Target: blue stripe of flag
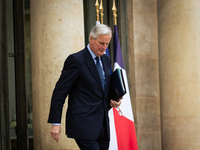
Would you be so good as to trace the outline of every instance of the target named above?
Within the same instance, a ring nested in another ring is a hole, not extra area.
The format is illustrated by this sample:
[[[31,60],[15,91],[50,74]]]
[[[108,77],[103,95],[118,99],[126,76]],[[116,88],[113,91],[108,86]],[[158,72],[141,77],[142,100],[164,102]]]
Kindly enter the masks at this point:
[[[118,34],[117,25],[114,25],[114,62],[118,63],[121,68],[125,69],[122,55],[121,50],[120,42],[119,41]]]

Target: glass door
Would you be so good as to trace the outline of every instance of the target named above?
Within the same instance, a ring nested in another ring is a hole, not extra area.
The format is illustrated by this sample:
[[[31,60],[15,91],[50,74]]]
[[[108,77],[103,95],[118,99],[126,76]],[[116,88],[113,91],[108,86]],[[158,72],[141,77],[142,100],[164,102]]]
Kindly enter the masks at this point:
[[[8,62],[8,76],[9,86],[8,84],[9,90],[9,112],[10,132],[10,136],[11,150],[33,150],[33,136],[32,113],[32,100],[31,77],[31,65],[30,54],[31,56],[30,49],[30,0],[19,0],[15,1],[11,0],[6,0],[6,8],[7,30]]]

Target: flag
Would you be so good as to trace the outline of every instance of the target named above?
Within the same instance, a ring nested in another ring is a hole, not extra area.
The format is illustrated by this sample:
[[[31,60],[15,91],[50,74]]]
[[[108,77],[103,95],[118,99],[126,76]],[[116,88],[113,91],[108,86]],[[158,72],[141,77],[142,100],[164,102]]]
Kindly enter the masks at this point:
[[[136,135],[134,121],[132,109],[131,105],[131,101],[129,91],[127,78],[126,71],[124,66],[120,43],[119,41],[118,34],[117,25],[114,25],[114,70],[117,68],[121,68],[123,73],[124,80],[127,92],[123,97],[122,102],[120,106],[120,110],[119,108],[113,108],[109,111],[110,125],[110,130],[111,134],[110,145],[109,150],[138,150],[137,140]]]
[[[100,24],[100,21],[96,21],[96,26]]]

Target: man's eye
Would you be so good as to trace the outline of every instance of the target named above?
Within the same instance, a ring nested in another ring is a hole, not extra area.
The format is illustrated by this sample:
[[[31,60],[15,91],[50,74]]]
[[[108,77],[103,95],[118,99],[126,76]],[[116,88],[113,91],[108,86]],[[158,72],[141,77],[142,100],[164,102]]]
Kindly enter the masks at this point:
[[[108,46],[109,44],[110,43],[105,43],[99,42],[100,45],[104,45]]]

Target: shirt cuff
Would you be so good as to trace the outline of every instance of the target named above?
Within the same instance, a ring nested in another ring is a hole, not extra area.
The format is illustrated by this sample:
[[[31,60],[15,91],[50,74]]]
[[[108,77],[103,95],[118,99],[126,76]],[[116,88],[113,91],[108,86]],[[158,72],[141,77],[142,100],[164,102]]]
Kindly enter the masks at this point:
[[[62,125],[59,123],[52,123],[52,125]]]

